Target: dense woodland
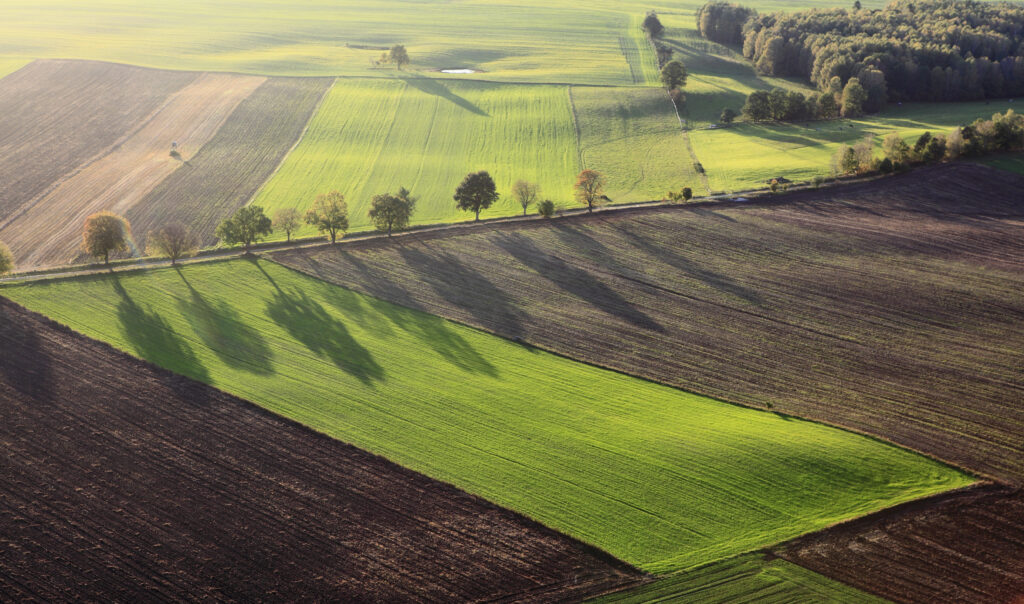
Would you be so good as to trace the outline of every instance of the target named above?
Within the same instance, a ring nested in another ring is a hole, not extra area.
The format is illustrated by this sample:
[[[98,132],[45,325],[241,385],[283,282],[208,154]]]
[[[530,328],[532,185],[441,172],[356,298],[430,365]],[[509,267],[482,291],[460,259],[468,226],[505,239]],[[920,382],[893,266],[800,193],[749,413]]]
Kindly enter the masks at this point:
[[[697,12],[697,28],[704,37],[728,45],[739,46],[761,74],[805,77],[822,91],[841,89],[852,78],[857,78],[867,95],[862,109],[877,112],[887,101],[964,101],[1024,94],[1024,5],[1002,2],[982,2],[951,0],[897,0],[881,10],[855,9],[816,9],[791,13],[758,14],[752,9],[722,2],[708,3]]]

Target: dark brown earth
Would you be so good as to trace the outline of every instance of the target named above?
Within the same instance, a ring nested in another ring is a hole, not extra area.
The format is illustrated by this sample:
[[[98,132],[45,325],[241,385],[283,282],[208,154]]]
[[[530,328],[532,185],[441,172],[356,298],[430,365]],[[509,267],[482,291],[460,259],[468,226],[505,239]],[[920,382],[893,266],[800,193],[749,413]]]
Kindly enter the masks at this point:
[[[899,602],[945,603],[980,602],[992,603],[1009,602],[1024,595],[1024,492],[1002,486],[985,486],[912,503],[801,538],[782,546],[777,553],[786,559],[851,585]]]
[[[480,499],[272,415],[244,401],[156,368],[0,299],[0,600],[84,601],[231,600],[256,601],[380,601],[559,600],[580,598],[640,580],[637,572],[588,547]]]
[[[26,205],[90,159],[100,157],[144,122],[171,94],[196,78],[196,73],[172,72],[90,61],[38,60],[0,80],[0,154],[4,159],[0,166],[0,227]]]
[[[271,175],[302,134],[306,125],[323,96],[333,83],[331,78],[270,78],[239,105],[213,138],[180,169],[175,171],[128,212],[127,217],[134,228],[136,241],[140,248],[144,248],[147,233],[165,224],[178,221],[188,226],[206,246],[216,243],[215,229],[220,222],[249,201],[258,189]]]
[[[1017,485],[1024,480],[1024,177],[967,163],[922,169],[880,181],[787,195],[747,204],[721,203],[639,210],[469,229],[465,234],[407,235],[394,240],[273,253],[273,259],[320,278],[375,296],[457,320],[573,357],[741,404],[760,406],[866,432]]]

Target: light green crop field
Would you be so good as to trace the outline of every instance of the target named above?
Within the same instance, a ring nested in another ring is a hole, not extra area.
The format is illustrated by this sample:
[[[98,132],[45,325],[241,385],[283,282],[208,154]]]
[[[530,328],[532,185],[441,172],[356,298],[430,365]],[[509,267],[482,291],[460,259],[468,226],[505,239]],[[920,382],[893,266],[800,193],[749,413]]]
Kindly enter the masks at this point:
[[[416,70],[468,67],[483,70],[488,79],[627,85],[634,82],[619,39],[631,37],[636,17],[651,9],[694,11],[703,0],[649,3],[638,0],[516,0],[459,0],[441,3],[431,0],[304,0],[300,3],[285,3],[269,0],[134,0],[6,0],[0,4],[0,55],[31,58],[76,58],[102,60],[173,69],[228,71],[268,75],[364,75],[378,72],[372,63],[389,45],[400,43],[408,47]],[[762,9],[849,4],[843,0],[787,0],[758,7]]]
[[[592,602],[603,604],[647,604],[655,602],[699,602],[703,604],[780,604],[796,602],[806,602],[844,604],[882,604],[886,601],[781,559],[767,560],[760,554],[749,554],[721,561],[699,568],[674,574],[643,586],[597,599]]]
[[[818,122],[758,124],[741,123],[724,129],[692,131],[690,135],[695,151],[706,169],[712,189],[716,191],[732,191],[763,187],[772,177],[783,176],[795,181],[805,181],[817,175],[828,176],[831,171],[831,157],[841,144],[854,145],[868,135],[872,136],[879,156],[882,139],[890,132],[897,132],[911,143],[925,131],[946,134],[954,127],[1013,108],[1013,102],[1003,101],[963,103],[905,104],[901,106],[891,106],[881,113],[860,118]]]
[[[662,199],[668,190],[690,186],[699,191],[699,180],[685,146],[684,135],[672,105],[662,88],[620,88],[572,87],[571,91],[580,131],[580,153],[583,166],[603,172],[607,180],[606,193],[615,203]]]
[[[514,180],[523,179],[540,184],[541,195],[564,205],[572,201],[572,186],[578,167],[574,125],[567,86],[519,85],[449,81],[410,76],[400,79],[339,79],[314,117],[304,138],[252,202],[269,210],[284,207],[308,208],[318,194],[336,189],[345,194],[353,230],[371,226],[367,213],[373,195],[408,187],[419,199],[413,219],[414,223],[472,220],[473,214],[457,210],[452,195],[467,172],[487,169],[495,179],[503,199],[481,214],[485,217],[518,214],[522,209],[508,195]],[[308,226],[299,235],[315,234]]]
[[[760,547],[907,500],[970,484],[973,478],[920,455],[839,429],[713,400],[555,356],[427,314],[354,293],[265,261],[239,260],[121,275],[107,275],[6,287],[3,294],[74,329],[187,376],[207,382],[330,435],[477,494],[597,546],[648,571],[664,572],[693,566]]]

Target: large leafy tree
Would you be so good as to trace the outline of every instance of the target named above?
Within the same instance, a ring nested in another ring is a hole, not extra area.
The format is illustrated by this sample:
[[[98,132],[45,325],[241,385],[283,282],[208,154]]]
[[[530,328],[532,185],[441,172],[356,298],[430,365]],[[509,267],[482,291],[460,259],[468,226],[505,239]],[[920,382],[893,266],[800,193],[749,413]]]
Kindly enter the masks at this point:
[[[242,244],[247,252],[251,245],[272,232],[272,220],[266,216],[261,206],[246,206],[236,211],[234,215],[222,222],[216,230],[216,235],[229,245]]]
[[[587,169],[580,172],[574,187],[577,200],[581,203],[587,205],[588,211],[592,213],[595,206],[600,202],[605,184],[605,178],[601,173],[594,170]]]
[[[400,70],[406,65],[410,63],[410,57],[404,45],[396,44],[390,50],[387,56],[388,62],[395,64],[398,69]]]
[[[661,80],[666,89],[671,90],[678,89],[685,86],[687,78],[687,71],[685,66],[680,60],[672,60],[665,64],[661,71]]]
[[[479,221],[480,212],[488,208],[499,199],[494,181],[486,170],[468,174],[458,186],[453,197],[457,204],[457,208],[464,211],[471,211],[475,213],[475,220]]]
[[[13,255],[7,245],[0,241],[0,275],[4,275],[13,271],[15,266],[15,263]]]
[[[408,225],[415,208],[416,198],[412,196],[408,190],[403,187],[396,196],[388,193],[373,196],[371,208],[368,213],[377,230],[386,232],[390,238],[393,231],[405,229]]]
[[[109,254],[126,251],[129,247],[131,236],[130,225],[126,219],[110,212],[99,212],[88,217],[85,222],[83,230],[83,250],[90,255],[99,258],[103,258],[105,264],[109,264]]]
[[[332,244],[335,243],[339,232],[343,236],[350,226],[347,215],[348,210],[344,195],[335,190],[318,196],[313,205],[308,211],[305,218],[307,223],[317,228],[320,232],[328,235]]]

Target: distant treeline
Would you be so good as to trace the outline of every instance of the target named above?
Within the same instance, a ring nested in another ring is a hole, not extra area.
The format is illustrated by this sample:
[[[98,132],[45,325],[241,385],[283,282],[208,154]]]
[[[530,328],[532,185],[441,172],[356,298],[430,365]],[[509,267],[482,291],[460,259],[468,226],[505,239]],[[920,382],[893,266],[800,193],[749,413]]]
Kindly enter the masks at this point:
[[[880,10],[816,9],[791,13],[758,14],[752,9],[723,2],[710,2],[697,11],[697,31],[710,40],[739,47],[761,74],[804,77],[824,92],[835,85],[833,79],[838,77],[843,84],[855,76],[868,94],[865,111],[877,111],[888,101],[963,101],[1024,94],[1024,4],[951,0],[897,0]]]

